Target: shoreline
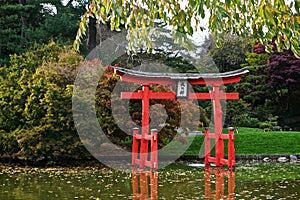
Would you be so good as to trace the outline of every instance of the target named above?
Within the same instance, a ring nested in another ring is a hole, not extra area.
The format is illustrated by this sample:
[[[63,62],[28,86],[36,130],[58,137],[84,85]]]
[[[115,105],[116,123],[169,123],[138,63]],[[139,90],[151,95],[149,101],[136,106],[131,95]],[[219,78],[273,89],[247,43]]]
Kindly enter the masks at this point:
[[[38,167],[79,167],[100,166],[98,167],[105,166],[101,162],[94,158],[79,159],[73,158],[64,158],[53,161],[54,160],[41,160],[37,161],[17,158],[2,157],[0,160],[0,166],[3,165],[19,166]],[[235,157],[237,164],[244,163],[287,163],[292,162],[299,163],[300,159],[300,154],[258,154],[256,155],[236,155]],[[177,158],[175,162],[204,162],[204,157],[200,158],[199,156],[195,155],[184,155]],[[120,156],[102,156],[101,158],[104,160],[115,160],[117,161],[124,160],[124,157]],[[159,160],[165,160],[163,161],[173,160],[174,157],[170,156],[159,156]],[[291,155],[295,156],[298,159],[291,161],[290,159]],[[278,161],[279,158],[287,158],[280,161]]]

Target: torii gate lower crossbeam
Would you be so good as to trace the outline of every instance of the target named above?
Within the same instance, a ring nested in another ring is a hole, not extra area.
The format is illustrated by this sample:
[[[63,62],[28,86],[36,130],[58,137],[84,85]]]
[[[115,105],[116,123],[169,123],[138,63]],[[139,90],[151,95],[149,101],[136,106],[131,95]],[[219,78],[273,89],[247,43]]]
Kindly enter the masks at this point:
[[[213,162],[219,167],[227,164],[230,169],[235,166],[234,150],[233,139],[234,141],[233,130],[229,130],[229,134],[222,134],[222,113],[221,100],[238,99],[240,94],[236,93],[226,93],[220,90],[220,85],[230,83],[239,82],[241,76],[245,75],[248,71],[247,68],[225,73],[213,74],[180,74],[176,73],[168,74],[161,74],[137,71],[116,67],[114,67],[115,73],[121,76],[122,81],[137,83],[142,84],[142,90],[135,92],[121,92],[121,99],[142,99],[142,130],[140,138],[141,140],[140,155],[140,159],[132,159],[132,165],[138,165],[142,168],[149,166],[156,169],[157,167],[157,163],[150,163],[157,161],[157,145],[155,148],[154,146],[155,152],[150,152],[156,155],[150,157],[154,157],[153,161],[147,161],[148,146],[148,142],[153,135],[149,135],[149,103],[150,99],[175,99],[184,94],[187,99],[200,99],[213,100],[214,128],[214,133],[205,132],[205,164],[208,165]],[[188,88],[184,88],[180,93],[170,92],[152,92],[149,88],[149,84],[175,84],[183,86],[188,85],[184,82],[187,82],[192,85],[209,85],[213,86],[213,90],[207,93],[189,93]],[[229,151],[228,159],[224,159],[224,139],[229,139]],[[215,139],[215,157],[210,157],[210,139]],[[139,152],[135,152],[139,148],[133,148],[133,155],[136,156]]]

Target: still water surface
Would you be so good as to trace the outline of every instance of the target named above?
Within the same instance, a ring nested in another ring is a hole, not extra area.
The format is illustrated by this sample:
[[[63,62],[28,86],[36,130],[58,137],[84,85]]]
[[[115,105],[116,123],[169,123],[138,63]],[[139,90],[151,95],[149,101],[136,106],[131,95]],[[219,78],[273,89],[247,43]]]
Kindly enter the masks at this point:
[[[107,168],[92,167],[64,168],[44,168],[14,167],[0,166],[0,200],[22,200],[81,199],[103,200],[110,199],[173,199],[283,199],[300,199],[300,164],[269,164],[265,165],[259,164],[245,164],[237,166],[235,172],[223,170],[217,170],[214,168],[201,168],[189,167],[185,164],[174,164],[157,172],[139,172],[129,173],[117,171]]]

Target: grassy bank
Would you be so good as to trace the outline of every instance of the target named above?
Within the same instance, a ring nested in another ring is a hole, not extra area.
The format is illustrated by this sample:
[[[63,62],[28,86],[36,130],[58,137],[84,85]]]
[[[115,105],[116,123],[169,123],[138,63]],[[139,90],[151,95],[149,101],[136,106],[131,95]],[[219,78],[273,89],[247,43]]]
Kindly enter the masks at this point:
[[[260,130],[252,128],[239,128],[239,132],[235,134],[235,147],[236,155],[242,155],[265,154],[300,154],[300,132],[287,131],[279,132],[281,131],[268,132],[264,132]],[[198,155],[200,149],[203,142],[203,136],[197,136],[194,140],[192,144],[187,150],[184,155]]]

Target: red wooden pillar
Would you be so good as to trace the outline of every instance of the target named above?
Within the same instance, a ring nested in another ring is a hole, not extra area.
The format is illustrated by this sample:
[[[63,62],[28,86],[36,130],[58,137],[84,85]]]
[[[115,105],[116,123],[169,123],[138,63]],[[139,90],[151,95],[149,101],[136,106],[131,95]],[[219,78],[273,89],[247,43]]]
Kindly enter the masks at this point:
[[[222,164],[220,162],[221,159],[224,158],[224,143],[222,137],[221,139],[222,129],[222,111],[220,99],[220,90],[219,85],[215,85],[214,87],[213,85],[213,101],[214,119],[214,124],[215,142],[215,146],[216,166],[222,166]]]
[[[138,128],[134,128],[133,130],[133,134],[132,149],[132,164],[133,166],[137,164],[138,152],[138,133],[139,129]]]
[[[151,150],[150,154],[151,154],[150,156],[151,168],[155,170],[159,169],[158,168],[158,136],[157,129],[152,129],[151,132]]]
[[[228,140],[228,167],[229,169],[233,169],[235,165],[235,156],[234,141],[235,137],[234,139],[234,128],[232,127],[231,126],[228,130],[229,137]]]
[[[205,148],[205,165],[210,165],[209,159],[210,155],[210,139],[209,137],[210,131],[207,127],[205,130],[204,137],[205,135],[204,139],[205,141],[204,140]]]
[[[140,160],[140,166],[142,169],[145,168],[145,163],[147,159],[148,155],[148,140],[146,140],[146,138],[149,134],[149,85],[143,85],[142,104],[142,137],[141,141]]]

